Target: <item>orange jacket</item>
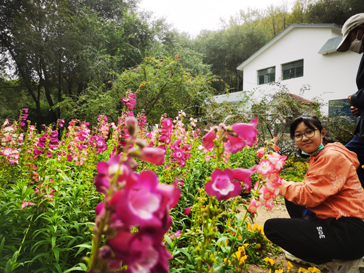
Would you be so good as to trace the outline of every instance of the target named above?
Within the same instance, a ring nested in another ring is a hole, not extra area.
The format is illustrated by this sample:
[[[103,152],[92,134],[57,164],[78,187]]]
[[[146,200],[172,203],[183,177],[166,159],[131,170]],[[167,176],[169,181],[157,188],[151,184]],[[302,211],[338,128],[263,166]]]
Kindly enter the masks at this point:
[[[364,219],[364,190],[357,176],[356,170],[359,166],[359,162],[355,153],[350,151],[340,143],[329,143],[317,156],[311,156],[309,160],[309,167],[304,181],[300,183],[283,181],[280,187],[280,194],[290,201],[296,204],[308,207],[311,211],[315,212],[317,217],[324,219],[328,218],[353,217]]]

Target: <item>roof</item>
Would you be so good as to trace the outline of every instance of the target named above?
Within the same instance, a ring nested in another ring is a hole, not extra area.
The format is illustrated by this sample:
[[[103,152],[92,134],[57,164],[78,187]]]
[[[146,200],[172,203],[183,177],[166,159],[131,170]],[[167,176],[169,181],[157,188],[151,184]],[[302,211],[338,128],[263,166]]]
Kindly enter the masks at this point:
[[[213,95],[213,99],[217,102],[215,103],[221,103],[225,101],[228,102],[234,102],[241,101],[245,99],[246,99],[246,92],[242,91],[238,91],[240,92],[235,92],[227,94],[220,95],[214,96]]]
[[[337,52],[336,49],[341,42],[342,40],[342,35],[340,35],[340,36],[329,39],[319,51],[318,54],[320,54],[325,55],[333,52]]]
[[[280,40],[295,28],[328,28],[342,30],[340,29],[342,28],[335,24],[291,24],[290,26],[285,29],[276,36],[261,48],[257,51],[249,58],[246,60],[235,69],[239,70],[243,70],[245,66],[251,62],[270,47],[274,44]]]
[[[300,96],[290,93],[289,95],[294,98],[300,101],[305,102],[311,102],[311,101],[304,98]]]

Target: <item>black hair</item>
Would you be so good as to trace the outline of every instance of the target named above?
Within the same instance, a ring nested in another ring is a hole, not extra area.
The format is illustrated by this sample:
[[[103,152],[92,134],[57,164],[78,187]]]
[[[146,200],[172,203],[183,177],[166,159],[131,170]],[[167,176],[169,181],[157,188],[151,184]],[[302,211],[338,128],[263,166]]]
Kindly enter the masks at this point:
[[[318,129],[321,133],[323,128],[323,126],[320,121],[316,116],[306,115],[302,115],[293,121],[290,126],[290,135],[291,139],[294,139],[295,131],[298,125],[303,122],[308,128],[313,130]],[[333,143],[334,141],[326,134],[324,138],[323,139],[323,143],[324,145],[328,143]],[[304,155],[301,153],[301,149],[299,149],[299,153],[301,157],[308,158],[308,156]]]

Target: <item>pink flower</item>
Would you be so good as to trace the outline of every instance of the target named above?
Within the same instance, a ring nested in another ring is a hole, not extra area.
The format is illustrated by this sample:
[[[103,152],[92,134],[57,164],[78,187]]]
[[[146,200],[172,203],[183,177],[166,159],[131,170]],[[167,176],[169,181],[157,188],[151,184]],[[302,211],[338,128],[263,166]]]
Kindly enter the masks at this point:
[[[253,198],[251,200],[250,206],[249,204],[248,211],[251,211],[249,212],[254,213],[256,212],[258,207],[264,205],[261,202],[257,201]]]
[[[113,157],[112,157],[106,162],[99,162],[96,167],[97,167],[97,171],[98,173],[94,178],[95,185],[97,190],[101,193],[106,193],[108,188],[109,188],[111,178],[119,172],[118,181],[121,183],[125,182],[129,177],[131,173],[131,170],[127,162],[124,162],[124,163],[120,165],[120,161],[121,155],[117,155]]]
[[[240,151],[246,146],[246,142],[243,138],[239,137],[234,137],[230,135],[227,135],[228,141],[229,142],[226,142],[224,146],[226,151],[227,152],[235,154],[236,153]]]
[[[257,129],[255,128],[258,123],[258,120],[259,119],[255,118],[248,124],[243,123],[239,123],[232,125],[232,130],[247,143],[245,144],[252,147],[255,141],[256,141]]]
[[[259,149],[256,153],[257,157],[261,158],[264,154],[265,150],[266,149],[263,148]]]
[[[203,145],[204,145],[206,149],[210,149],[214,147],[214,141],[216,137],[216,131],[217,127],[212,127],[210,131],[203,137]]]
[[[240,183],[236,181],[232,181],[233,177],[233,173],[230,169],[226,169],[223,171],[219,169],[215,169],[211,177],[212,181],[209,181],[205,186],[205,190],[207,194],[211,196],[215,196],[219,200],[225,200],[233,196],[235,196],[239,195],[242,189],[241,185]]]
[[[206,163],[207,162],[211,160],[211,156],[210,155],[206,155],[204,159]]]
[[[263,175],[266,175],[272,172],[273,172],[274,168],[274,167],[269,160],[261,160],[258,166],[257,167],[256,171]]]
[[[146,161],[156,165],[160,165],[164,164],[165,160],[165,150],[161,148],[156,148],[146,147],[141,150],[141,155],[140,159],[144,161]]]
[[[184,213],[185,215],[189,215],[190,211],[191,211],[191,207],[186,208],[184,209]]]
[[[250,192],[252,185],[251,176],[255,173],[256,169],[256,165],[248,169],[238,168],[232,170],[233,174],[233,179],[243,182],[244,182],[245,192]]]
[[[275,144],[273,144],[273,148],[275,152],[278,152],[280,148]]]
[[[151,171],[145,171],[140,173],[140,175],[134,174],[136,178],[133,183],[126,183],[125,188],[113,194],[110,204],[115,210],[122,222],[129,226],[139,225],[141,227],[147,226],[160,227],[162,224],[162,218],[160,215],[165,213],[166,207],[169,209],[175,205],[178,201],[180,192],[176,185],[177,184],[172,185],[158,184],[158,177]]]
[[[171,234],[170,237],[172,239],[179,238],[181,236],[182,232],[183,231],[179,230],[174,234]]]
[[[25,207],[30,206],[38,206],[34,203],[30,202],[25,202],[25,200],[22,201],[21,209],[22,211]]]
[[[127,231],[124,231],[117,234],[114,238],[107,240],[107,244],[111,247],[117,259],[120,259],[126,263],[128,267],[128,272],[132,273],[147,272],[151,272],[151,270],[157,263],[159,259],[159,255],[158,251],[155,247],[153,238],[146,233],[136,233],[134,234]]]
[[[12,148],[5,148],[3,152],[3,155],[7,157],[8,157],[12,154],[13,150]]]
[[[273,140],[275,142],[277,142],[278,141],[278,137],[274,137]]]

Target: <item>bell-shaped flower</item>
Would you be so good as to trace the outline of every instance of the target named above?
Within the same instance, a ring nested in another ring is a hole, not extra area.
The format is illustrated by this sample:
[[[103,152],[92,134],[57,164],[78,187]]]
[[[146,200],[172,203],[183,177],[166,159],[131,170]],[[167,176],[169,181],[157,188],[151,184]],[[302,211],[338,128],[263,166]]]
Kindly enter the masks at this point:
[[[261,160],[256,169],[256,171],[263,175],[266,175],[274,171],[274,167],[269,160]]]
[[[256,127],[258,123],[258,119],[256,118],[255,117],[249,124],[243,123],[239,123],[232,125],[232,130],[247,143],[245,144],[252,147],[256,140],[257,131]]]
[[[255,173],[256,169],[256,165],[255,165],[249,169],[238,168],[232,170],[233,174],[233,179],[236,180],[243,182],[244,182],[245,191],[248,192],[250,192],[252,185],[251,176]]]
[[[252,197],[250,204],[248,208],[248,212],[249,211],[252,213],[256,213],[257,210],[259,206],[263,206],[263,204],[255,199],[253,198]]]
[[[120,164],[121,155],[117,155],[112,157],[106,162],[100,162],[96,165],[98,174],[94,178],[95,185],[97,190],[101,193],[106,193],[106,192],[110,185],[110,181],[114,175],[118,175],[117,179],[119,183],[125,182],[129,177],[131,173],[131,170],[129,166],[128,162],[123,162],[125,163]]]
[[[210,131],[204,136],[202,140],[203,140],[203,145],[204,145],[206,149],[210,149],[214,147],[214,141],[216,137],[216,133],[217,127],[212,127]]]
[[[239,136],[238,137],[234,137],[228,134],[227,136],[228,140],[224,145],[226,152],[232,153],[234,154],[242,150],[247,144],[246,140]]]
[[[239,195],[242,189],[241,185],[238,181],[233,181],[233,173],[230,169],[226,169],[223,171],[219,169],[215,169],[211,177],[212,181],[209,181],[205,186],[205,190],[207,194],[211,196],[215,196],[219,200],[225,200],[233,196],[235,196]]]
[[[127,230],[123,230],[125,231],[120,232],[113,238],[107,240],[107,245],[110,246],[113,251],[116,258],[122,260],[126,264],[128,268],[126,272],[135,273],[147,272],[151,272],[151,270],[157,263],[159,259],[159,254],[158,250],[154,246],[154,241],[152,237],[145,233],[137,232],[139,233],[131,233]]]
[[[140,158],[141,160],[149,162],[156,165],[160,165],[164,164],[165,160],[165,150],[161,148],[158,148],[146,147],[142,149],[141,150],[141,154]]]
[[[191,207],[186,207],[188,208],[184,208],[184,213],[185,215],[189,215],[190,211],[191,211]]]
[[[265,153],[265,149],[263,148],[259,149],[256,153],[257,157],[261,158],[264,154]]]

